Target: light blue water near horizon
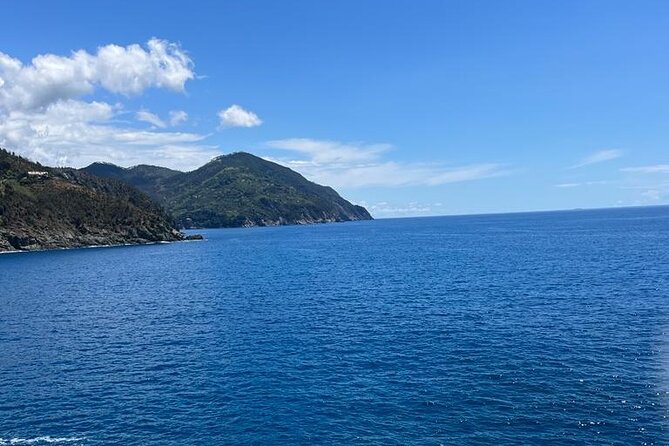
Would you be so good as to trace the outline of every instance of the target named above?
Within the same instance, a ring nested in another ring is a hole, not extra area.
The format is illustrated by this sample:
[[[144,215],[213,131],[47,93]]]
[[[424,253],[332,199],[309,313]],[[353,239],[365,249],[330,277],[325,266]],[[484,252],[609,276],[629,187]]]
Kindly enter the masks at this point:
[[[530,444],[573,445],[669,445],[669,345],[669,207],[631,209],[403,219],[296,227],[206,230],[207,241],[161,245],[55,251],[0,256],[0,444],[141,445],[283,444],[344,445],[507,445]]]

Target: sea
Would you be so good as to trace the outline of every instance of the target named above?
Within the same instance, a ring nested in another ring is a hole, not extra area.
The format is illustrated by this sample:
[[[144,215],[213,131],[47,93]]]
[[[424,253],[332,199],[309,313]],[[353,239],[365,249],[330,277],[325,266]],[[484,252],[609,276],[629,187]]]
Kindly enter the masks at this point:
[[[669,445],[669,206],[515,214],[394,219],[335,224],[238,229],[200,230],[206,240],[168,244],[8,254],[0,256],[0,445],[510,445]]]

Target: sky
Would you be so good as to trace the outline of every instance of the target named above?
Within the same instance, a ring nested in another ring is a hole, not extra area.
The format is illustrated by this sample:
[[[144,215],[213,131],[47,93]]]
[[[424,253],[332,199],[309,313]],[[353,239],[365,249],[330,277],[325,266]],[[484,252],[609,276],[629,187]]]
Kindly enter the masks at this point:
[[[669,204],[669,2],[665,1],[407,1],[246,1],[140,2],[16,2],[4,9],[0,36],[0,146],[47,165],[81,167],[99,160],[121,165],[152,164],[189,171],[222,154],[246,151],[295,169],[311,180],[335,187],[343,197],[367,207],[377,218]]]

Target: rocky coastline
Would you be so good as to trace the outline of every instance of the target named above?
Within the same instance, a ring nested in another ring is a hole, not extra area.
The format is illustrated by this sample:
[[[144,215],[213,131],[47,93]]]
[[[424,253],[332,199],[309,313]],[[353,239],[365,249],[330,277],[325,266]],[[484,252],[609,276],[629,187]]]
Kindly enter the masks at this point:
[[[103,231],[93,234],[78,234],[71,231],[32,231],[19,233],[14,231],[0,231],[0,252],[12,252],[39,251],[57,249],[68,249],[99,246],[117,246],[147,244],[164,243],[186,240],[192,240],[193,235],[187,237],[175,230],[169,237],[161,236],[157,237],[147,233],[143,237],[135,233],[114,233],[107,231]]]
[[[184,239],[184,235],[177,230],[171,218],[145,194],[134,188],[116,180],[99,178],[71,169],[49,168],[30,161],[0,149],[0,252],[29,251],[102,245],[120,245],[178,241]]]

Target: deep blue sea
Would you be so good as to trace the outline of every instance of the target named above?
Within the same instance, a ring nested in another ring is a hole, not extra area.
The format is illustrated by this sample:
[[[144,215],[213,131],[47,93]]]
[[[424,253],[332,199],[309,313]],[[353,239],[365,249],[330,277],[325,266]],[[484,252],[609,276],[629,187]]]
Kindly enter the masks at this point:
[[[0,256],[0,445],[418,445],[669,445],[669,207],[408,219],[290,227],[205,230],[206,241],[144,246],[52,251]]]

